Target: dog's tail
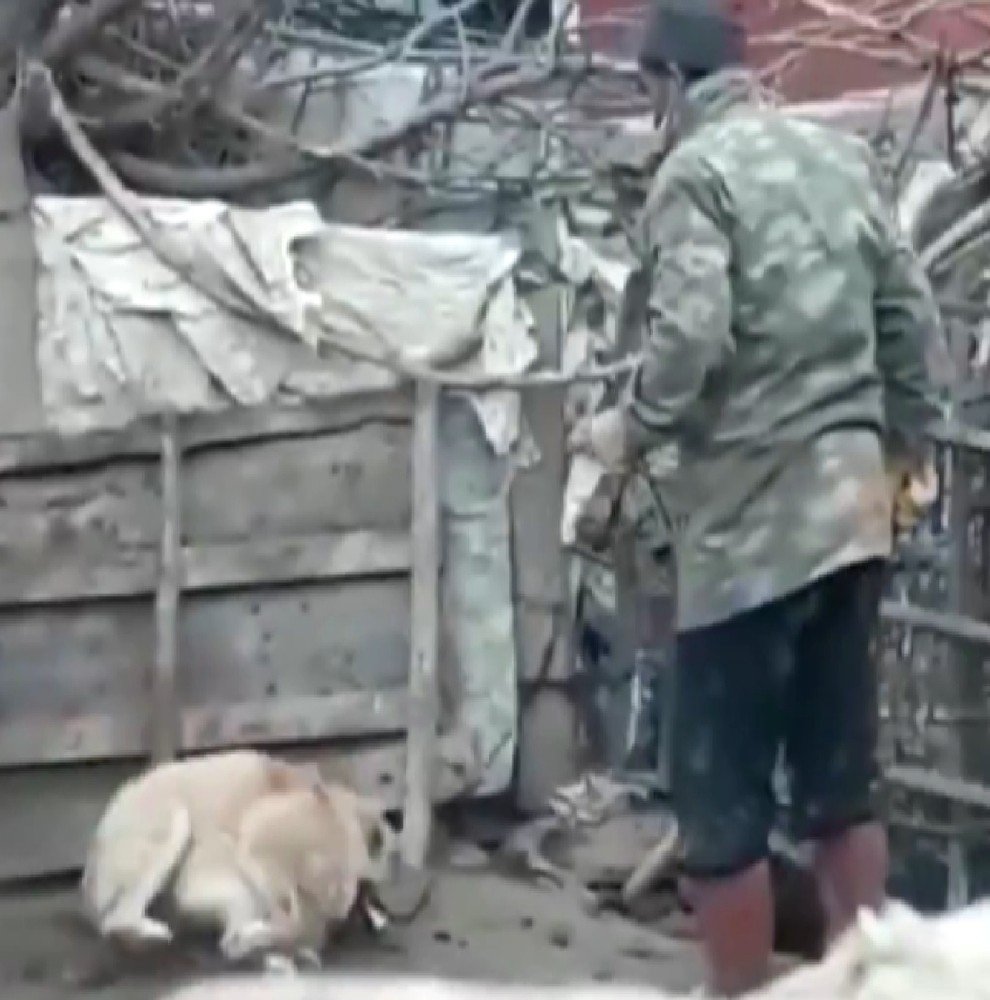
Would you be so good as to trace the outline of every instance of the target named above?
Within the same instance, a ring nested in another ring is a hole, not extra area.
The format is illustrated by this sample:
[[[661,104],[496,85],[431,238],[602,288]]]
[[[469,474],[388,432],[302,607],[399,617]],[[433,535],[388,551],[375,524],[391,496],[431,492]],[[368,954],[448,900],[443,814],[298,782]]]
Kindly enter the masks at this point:
[[[143,913],[163,892],[187,856],[192,844],[192,823],[189,809],[178,803],[171,812],[169,827],[164,840],[139,845],[123,831],[110,836],[97,836],[86,859],[80,887],[85,910],[96,925],[101,927],[112,913],[124,911]]]

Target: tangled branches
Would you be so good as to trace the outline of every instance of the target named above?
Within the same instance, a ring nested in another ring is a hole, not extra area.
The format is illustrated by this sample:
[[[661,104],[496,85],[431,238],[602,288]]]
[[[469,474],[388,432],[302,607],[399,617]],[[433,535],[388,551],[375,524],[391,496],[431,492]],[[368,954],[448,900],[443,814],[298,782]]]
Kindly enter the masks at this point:
[[[758,33],[751,40],[754,49],[761,55],[766,81],[777,88],[786,84],[788,77],[811,55],[849,55],[870,61],[877,65],[909,73],[925,71],[949,55],[925,30],[927,20],[934,14],[952,13],[968,22],[983,38],[990,34],[990,17],[979,0],[843,0],[795,0],[794,9],[803,16],[798,28]],[[955,71],[987,69],[990,64],[990,45],[978,44],[967,51],[953,53],[949,61]]]
[[[524,37],[535,3],[525,0],[502,32],[470,29],[465,21],[483,0],[463,0],[411,25],[374,11],[367,0],[329,4],[300,0],[233,0],[224,4],[186,0],[92,0],[88,3],[19,0],[46,10],[20,29],[21,47],[49,67],[71,110],[102,155],[133,188],[150,193],[237,199],[311,195],[354,173],[401,187],[464,192],[522,185],[530,191],[568,180],[590,183],[588,152],[575,153],[571,126],[595,114],[601,94],[624,94],[623,111],[643,105],[632,73],[571,45],[561,17],[535,45]],[[308,109],[322,98],[321,115],[332,101],[357,107],[385,68],[403,71],[417,97],[403,117],[388,116],[374,128],[326,129],[318,142],[304,137]],[[25,132],[43,190],[84,191],[88,180],[66,151],[39,100],[25,93]],[[454,123],[481,123],[497,132],[502,146],[480,161],[453,141]],[[543,155],[514,174],[504,168],[517,150],[544,145]],[[340,33],[355,28],[361,12],[386,38],[375,41]]]
[[[324,195],[342,178],[356,176],[450,198],[490,197],[506,191],[538,198],[562,189],[591,192],[616,178],[599,156],[603,128],[648,109],[631,67],[593,53],[588,44],[603,18],[575,17],[573,1],[539,37],[526,37],[537,3],[523,0],[513,18],[494,18],[495,0],[459,0],[426,19],[380,9],[375,0],[228,0],[18,0],[7,5],[0,28],[0,55],[10,66],[16,50],[44,62],[96,148],[133,188],[150,193],[248,200]],[[800,0],[811,16],[798,29],[755,37],[755,48],[773,53],[765,69],[768,82],[779,81],[811,51],[853,51],[909,66],[933,65],[938,50],[916,28],[935,0],[918,0],[907,10],[889,0],[844,5],[835,0]],[[52,124],[27,95],[26,135],[42,190],[86,191],[89,180],[66,150]],[[406,92],[402,110],[367,128],[369,92],[388,75],[400,74]],[[642,11],[628,6],[604,20],[637,24]],[[962,55],[955,65],[976,66],[987,53]],[[478,144],[464,137],[485,130],[495,141]]]

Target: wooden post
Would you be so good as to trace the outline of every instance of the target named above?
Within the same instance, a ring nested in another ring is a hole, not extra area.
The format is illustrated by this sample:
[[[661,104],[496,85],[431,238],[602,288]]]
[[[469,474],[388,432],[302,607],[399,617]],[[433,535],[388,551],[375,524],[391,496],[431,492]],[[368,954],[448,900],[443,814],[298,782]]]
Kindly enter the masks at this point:
[[[620,513],[620,522],[613,534],[612,551],[615,603],[615,642],[611,653],[616,663],[613,668],[615,676],[631,678],[624,686],[624,696],[620,699],[614,691],[607,715],[609,720],[606,741],[608,752],[607,765],[620,770],[625,766],[625,746],[632,705],[632,678],[636,665],[636,656],[639,646],[639,621],[638,610],[639,592],[636,562],[636,540],[634,526],[624,522]]]
[[[38,270],[31,212],[31,203],[21,155],[21,136],[20,101],[11,98],[0,110],[0,290],[4,311],[4,333],[0,341],[0,427],[5,435],[19,435],[43,431],[46,425],[37,355],[38,297],[37,286]],[[0,47],[10,44],[11,36],[4,32],[0,34]],[[12,13],[6,12],[1,15],[5,22],[10,22]],[[8,9],[17,5],[6,4]]]
[[[429,849],[433,802],[433,771],[439,707],[438,688],[440,561],[439,450],[439,413],[440,389],[435,383],[419,382],[416,389],[412,463],[413,492],[412,505],[412,594],[411,657],[409,679],[409,713],[404,817],[402,835],[402,856],[407,865],[418,868],[423,866]]]
[[[161,425],[161,493],[162,521],[159,574],[155,604],[155,655],[151,699],[151,754],[154,762],[173,760],[179,749],[179,709],[176,684],[178,633],[178,608],[182,579],[179,422],[174,411],[163,415]]]
[[[982,599],[975,584],[970,556],[970,521],[973,511],[971,462],[963,450],[953,447],[949,449],[949,518],[951,549],[951,560],[947,591],[949,611],[979,620],[983,614]],[[965,706],[981,704],[984,697],[983,651],[955,640],[949,645],[947,685],[935,695],[940,699],[948,694],[950,712],[955,718]],[[966,820],[966,808],[954,802],[949,810],[954,833],[949,844],[946,907],[955,908],[968,902],[969,888],[968,873],[970,858],[963,836]],[[955,722],[955,739],[956,759],[953,763],[959,778],[971,781],[986,781],[985,764],[990,747],[985,727],[972,725],[960,720]],[[948,327],[954,370],[951,416],[954,421],[964,422],[964,391],[969,380],[970,327],[955,319]]]

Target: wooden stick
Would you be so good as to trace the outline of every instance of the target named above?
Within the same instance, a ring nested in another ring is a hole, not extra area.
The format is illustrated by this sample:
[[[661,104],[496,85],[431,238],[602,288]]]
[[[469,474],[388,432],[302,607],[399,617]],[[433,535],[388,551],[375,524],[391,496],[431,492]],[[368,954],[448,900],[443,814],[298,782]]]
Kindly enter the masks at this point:
[[[409,680],[409,718],[404,818],[402,836],[402,859],[412,867],[423,867],[429,847],[433,800],[433,767],[439,708],[438,673],[439,641],[440,547],[439,464],[439,387],[431,383],[417,383],[412,458],[413,491],[412,504],[412,597],[411,656]]]
[[[179,716],[176,686],[178,631],[178,607],[182,581],[179,428],[176,413],[170,412],[162,416],[161,449],[161,490],[162,522],[159,575],[155,604],[155,655],[151,697],[151,755],[155,763],[174,759],[179,748]]]
[[[676,859],[680,842],[678,828],[676,822],[643,858],[628,878],[622,889],[622,899],[625,906],[629,906],[650,889]]]
[[[41,43],[40,52],[41,60],[51,65],[64,61],[92,41],[93,36],[110,20],[121,18],[132,7],[137,7],[140,0],[98,0],[84,7],[75,7],[71,16],[64,19],[59,19]]]

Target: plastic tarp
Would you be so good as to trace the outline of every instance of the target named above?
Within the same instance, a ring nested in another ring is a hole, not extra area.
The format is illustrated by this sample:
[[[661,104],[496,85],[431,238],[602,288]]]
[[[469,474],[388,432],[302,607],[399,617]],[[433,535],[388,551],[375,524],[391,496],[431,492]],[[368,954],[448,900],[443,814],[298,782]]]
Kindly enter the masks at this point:
[[[382,366],[318,350],[322,326],[365,350],[397,349],[419,362],[437,357],[461,359],[456,371],[515,374],[525,370],[537,356],[528,318],[517,296],[513,274],[521,254],[515,234],[420,233],[326,224],[308,201],[261,209],[241,209],[216,201],[146,199],[141,204],[157,229],[236,288],[245,288],[280,320],[289,334],[234,316],[163,263],[104,198],[40,197],[34,203],[33,224],[39,262],[38,361],[46,417],[53,426],[65,432],[120,426],[140,415],[168,409],[187,412],[324,398],[397,383],[397,377]],[[507,455],[519,434],[519,403],[515,393],[471,394],[489,440],[498,455]]]

